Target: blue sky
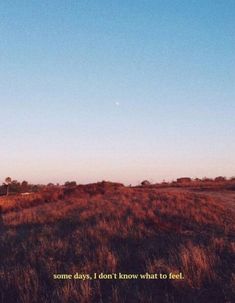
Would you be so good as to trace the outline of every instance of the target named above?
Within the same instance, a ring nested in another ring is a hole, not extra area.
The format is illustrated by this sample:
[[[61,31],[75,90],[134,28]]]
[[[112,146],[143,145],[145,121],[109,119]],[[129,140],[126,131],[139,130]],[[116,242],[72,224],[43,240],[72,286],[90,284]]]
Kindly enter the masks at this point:
[[[9,175],[15,179],[41,183],[66,181],[74,179],[81,183],[103,180],[120,181],[135,184],[146,178],[153,182],[173,179],[180,176],[198,177],[224,175],[229,177],[235,174],[235,1],[230,0],[144,1],[12,1],[0,2],[0,138],[0,180]]]

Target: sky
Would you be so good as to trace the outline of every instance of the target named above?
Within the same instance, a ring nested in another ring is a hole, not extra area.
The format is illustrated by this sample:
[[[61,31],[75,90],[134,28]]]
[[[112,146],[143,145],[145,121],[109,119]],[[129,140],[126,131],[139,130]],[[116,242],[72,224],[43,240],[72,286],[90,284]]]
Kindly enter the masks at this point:
[[[156,182],[184,176],[195,177],[235,176],[235,1],[231,0],[109,0],[91,1],[87,0],[65,1],[10,0],[0,1],[0,183],[8,176],[21,181],[25,179],[34,183],[63,182],[75,179],[79,184],[107,180],[129,184],[137,184],[145,179]]]

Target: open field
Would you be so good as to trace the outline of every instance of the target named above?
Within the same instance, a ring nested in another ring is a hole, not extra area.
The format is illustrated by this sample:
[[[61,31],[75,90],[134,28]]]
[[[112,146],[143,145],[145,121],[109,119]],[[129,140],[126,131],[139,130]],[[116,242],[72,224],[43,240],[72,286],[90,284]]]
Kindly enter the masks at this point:
[[[200,188],[180,187],[157,188],[153,187],[125,187],[118,184],[100,183],[87,186],[76,186],[69,188],[53,188],[49,190],[24,196],[19,195],[0,198],[1,211],[0,232],[0,251],[1,255],[0,272],[0,302],[43,303],[50,302],[109,303],[157,303],[209,303],[232,303],[235,276],[233,270],[235,248],[234,235],[234,221],[235,190],[218,188],[204,189]],[[126,273],[133,274],[150,273],[165,274],[182,272],[184,279],[180,280],[166,279],[144,279],[124,280],[114,279],[110,280],[92,279],[94,273]],[[53,279],[53,274],[59,273],[76,274],[74,273],[90,274],[90,280],[61,280]]]

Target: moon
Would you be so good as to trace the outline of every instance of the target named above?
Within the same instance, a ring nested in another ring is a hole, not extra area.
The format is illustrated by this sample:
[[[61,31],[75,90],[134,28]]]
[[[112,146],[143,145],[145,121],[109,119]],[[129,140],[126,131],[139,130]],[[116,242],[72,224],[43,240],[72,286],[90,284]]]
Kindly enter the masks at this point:
[[[115,102],[116,107],[117,106],[120,106],[120,103],[119,102]]]

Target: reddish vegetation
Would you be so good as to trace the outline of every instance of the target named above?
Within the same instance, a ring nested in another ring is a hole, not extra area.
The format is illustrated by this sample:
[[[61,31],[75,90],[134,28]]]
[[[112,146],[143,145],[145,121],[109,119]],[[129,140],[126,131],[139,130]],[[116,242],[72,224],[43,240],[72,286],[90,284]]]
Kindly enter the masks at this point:
[[[157,186],[125,187],[121,184],[101,183],[84,186],[52,187],[47,190],[24,196],[19,195],[0,198],[1,211],[0,226],[0,250],[1,254],[0,273],[0,302],[43,303],[50,302],[109,303],[157,303],[187,303],[232,302],[232,291],[235,279],[232,270],[232,257],[235,251],[234,234],[234,211],[235,193],[233,185],[218,180],[203,187],[201,182],[193,185],[172,184],[161,188]],[[84,281],[72,280],[61,281],[53,280],[53,273],[113,273],[117,272],[128,273],[173,273],[182,272],[185,279],[180,281],[174,280],[93,280]]]

